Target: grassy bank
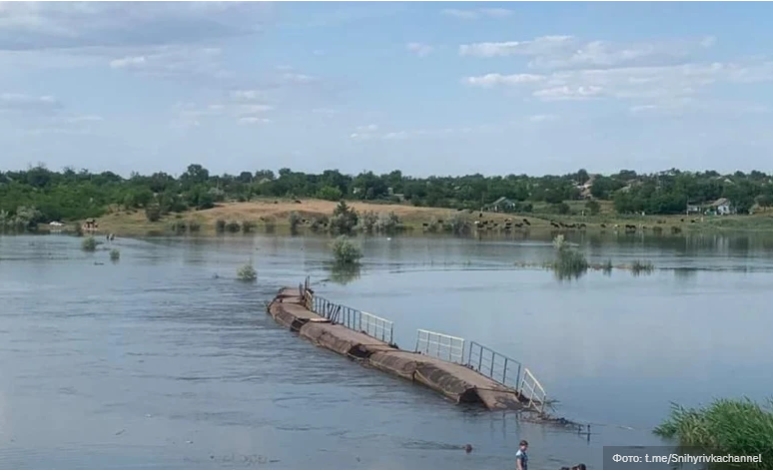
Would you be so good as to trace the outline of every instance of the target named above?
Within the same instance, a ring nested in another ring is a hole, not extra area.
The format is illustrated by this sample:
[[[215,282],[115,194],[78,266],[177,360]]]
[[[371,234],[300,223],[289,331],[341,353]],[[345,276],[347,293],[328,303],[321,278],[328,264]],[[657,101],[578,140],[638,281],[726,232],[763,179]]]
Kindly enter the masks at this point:
[[[695,448],[718,455],[749,456],[762,455],[762,463],[741,463],[736,465],[724,463],[709,469],[773,469],[773,402],[769,401],[764,407],[749,400],[723,399],[714,402],[706,408],[688,409],[675,405],[669,417],[654,431],[657,435],[676,441],[678,446],[688,448]]]
[[[398,204],[350,202],[350,206],[361,216],[366,214],[377,215],[393,214],[400,220],[400,226],[413,233],[474,232],[493,234],[505,232],[553,233],[588,232],[625,232],[664,235],[688,232],[731,231],[773,231],[773,216],[767,213],[743,216],[622,216],[615,214],[608,202],[601,203],[599,213],[595,215],[583,214],[585,203],[571,202],[569,215],[550,214],[548,206],[535,206],[532,214],[509,214],[413,206]],[[289,233],[291,229],[298,230],[311,229],[314,223],[330,217],[337,203],[323,200],[279,200],[271,199],[237,203],[225,203],[211,209],[169,214],[151,223],[143,210],[115,210],[97,219],[100,234],[113,233],[122,236],[142,236],[156,234],[193,233],[206,236],[216,234],[220,223],[222,232],[248,232],[252,230],[264,230]]]

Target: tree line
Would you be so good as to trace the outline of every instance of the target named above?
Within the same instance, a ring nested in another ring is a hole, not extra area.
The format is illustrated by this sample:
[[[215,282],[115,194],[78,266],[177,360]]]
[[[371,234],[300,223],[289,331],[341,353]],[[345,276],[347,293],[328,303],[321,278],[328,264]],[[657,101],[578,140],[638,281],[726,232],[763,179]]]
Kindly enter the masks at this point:
[[[31,223],[94,218],[104,215],[110,206],[146,210],[151,221],[171,212],[210,208],[219,202],[248,201],[256,197],[293,198],[315,198],[332,200],[399,202],[419,206],[477,210],[503,196],[511,201],[513,212],[530,212],[536,203],[543,203],[548,210],[566,214],[566,200],[612,200],[617,213],[675,214],[684,212],[687,204],[702,204],[725,196],[743,214],[755,205],[766,207],[773,201],[773,177],[759,171],[721,175],[716,171],[694,172],[672,170],[651,174],[639,174],[627,169],[611,175],[591,175],[583,169],[566,175],[529,176],[525,175],[485,176],[481,175],[413,177],[403,175],[399,169],[379,176],[371,171],[349,176],[336,170],[327,170],[319,174],[299,172],[284,168],[275,173],[271,170],[245,171],[237,175],[213,175],[200,164],[191,164],[179,177],[160,172],[149,175],[132,174],[126,178],[111,172],[94,173],[67,168],[62,171],[52,171],[41,165],[24,170],[0,172],[0,223],[22,216]]]

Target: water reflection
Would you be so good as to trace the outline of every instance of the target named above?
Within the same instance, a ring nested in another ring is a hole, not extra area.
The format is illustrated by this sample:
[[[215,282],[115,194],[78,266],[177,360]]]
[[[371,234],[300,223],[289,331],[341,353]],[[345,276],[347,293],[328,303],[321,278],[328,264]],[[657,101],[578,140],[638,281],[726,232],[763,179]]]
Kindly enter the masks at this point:
[[[360,278],[361,274],[361,266],[358,264],[332,264],[329,269],[329,276],[328,280],[339,285],[346,285]]]

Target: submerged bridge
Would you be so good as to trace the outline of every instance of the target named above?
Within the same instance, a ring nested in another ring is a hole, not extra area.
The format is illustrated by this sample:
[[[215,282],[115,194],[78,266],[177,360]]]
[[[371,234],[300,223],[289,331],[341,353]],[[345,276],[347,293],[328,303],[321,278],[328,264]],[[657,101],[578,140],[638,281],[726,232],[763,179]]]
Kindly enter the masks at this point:
[[[394,342],[394,325],[392,321],[370,313],[332,302],[314,293],[307,279],[296,288],[283,288],[268,306],[268,313],[279,323],[319,346],[324,347],[375,368],[422,384],[457,402],[480,402],[490,409],[508,409],[527,410],[546,417],[545,410],[548,400],[545,390],[531,371],[520,362],[474,341],[468,341],[463,338],[422,329],[418,329],[414,351],[400,350]]]

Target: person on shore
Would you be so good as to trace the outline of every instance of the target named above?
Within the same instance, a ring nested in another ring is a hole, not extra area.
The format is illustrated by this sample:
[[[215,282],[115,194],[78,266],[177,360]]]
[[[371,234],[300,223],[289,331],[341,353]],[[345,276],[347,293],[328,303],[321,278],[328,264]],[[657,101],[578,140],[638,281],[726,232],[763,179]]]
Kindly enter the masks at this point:
[[[516,470],[528,470],[528,455],[527,457],[528,442],[525,440],[521,440],[519,445],[519,449],[516,453]]]

